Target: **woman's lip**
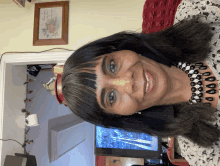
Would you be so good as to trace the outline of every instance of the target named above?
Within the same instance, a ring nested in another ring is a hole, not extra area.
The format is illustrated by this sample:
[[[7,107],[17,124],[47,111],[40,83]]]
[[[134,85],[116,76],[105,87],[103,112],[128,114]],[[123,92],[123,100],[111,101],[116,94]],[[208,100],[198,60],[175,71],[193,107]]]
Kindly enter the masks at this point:
[[[143,73],[144,83],[144,87],[143,85],[144,89],[143,88],[144,95],[146,92],[147,80],[145,76],[145,71],[143,69]]]
[[[148,75],[148,80],[146,81],[150,81],[147,83],[149,83],[148,87],[147,92],[151,92],[154,88],[154,83],[153,85],[154,78],[151,74],[150,72],[146,71],[147,77]]]
[[[153,89],[154,88],[153,83],[153,79],[154,79],[150,72],[146,71],[145,72],[148,78],[147,77],[148,88],[146,92],[146,85],[145,88],[145,93],[151,92]],[[146,78],[145,77],[145,79],[146,79]]]

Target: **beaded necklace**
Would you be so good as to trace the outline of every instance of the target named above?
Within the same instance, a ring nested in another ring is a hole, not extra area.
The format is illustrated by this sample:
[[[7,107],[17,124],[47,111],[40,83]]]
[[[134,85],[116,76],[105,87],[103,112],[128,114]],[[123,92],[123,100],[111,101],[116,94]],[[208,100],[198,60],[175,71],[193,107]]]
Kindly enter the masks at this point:
[[[179,62],[177,65],[173,65],[183,70],[187,74],[190,79],[191,83],[189,84],[193,87],[191,88],[192,94],[190,101],[189,99],[189,104],[197,103],[198,102],[202,102],[202,99],[204,99],[208,101],[213,101],[213,97],[207,97],[203,98],[203,93],[214,94],[216,93],[216,84],[210,82],[213,82],[217,79],[214,77],[208,77],[204,79],[202,79],[202,76],[210,76],[211,74],[210,72],[206,72],[202,73],[202,70],[206,70],[207,68],[207,66],[202,63],[203,62],[192,64]],[[210,84],[203,86],[202,81],[206,81],[211,83]],[[205,91],[202,89],[205,87],[210,88],[209,90]],[[211,103],[203,103],[206,105],[211,105]]]
[[[202,99],[204,99],[208,101],[213,101],[213,97],[207,97],[203,98],[203,93],[214,94],[216,93],[216,84],[210,82],[213,82],[217,79],[214,77],[208,77],[204,79],[202,79],[202,76],[210,76],[211,74],[210,72],[206,72],[202,73],[202,70],[206,70],[207,68],[208,67],[201,62],[193,64],[179,62],[178,64],[173,64],[178,68],[179,68],[185,72],[188,76],[189,77],[191,82],[190,85],[193,87],[191,88],[192,94],[191,99],[187,102],[190,104],[201,102],[202,102]],[[206,81],[211,83],[210,84],[203,86],[202,81]],[[203,91],[203,87],[211,88],[209,90],[205,91]],[[211,103],[204,103],[204,105],[212,106],[211,105]],[[141,114],[141,112],[137,112],[135,113]]]

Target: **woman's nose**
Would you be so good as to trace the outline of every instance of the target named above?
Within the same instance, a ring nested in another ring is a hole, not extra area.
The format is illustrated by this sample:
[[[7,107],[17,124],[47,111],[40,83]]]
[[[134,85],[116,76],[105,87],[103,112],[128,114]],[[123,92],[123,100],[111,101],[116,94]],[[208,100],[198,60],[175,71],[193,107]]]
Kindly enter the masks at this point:
[[[129,71],[127,72],[123,75],[114,79],[112,79],[112,83],[114,86],[118,86],[120,90],[122,90],[129,93],[132,93],[134,84],[133,73],[132,71]]]

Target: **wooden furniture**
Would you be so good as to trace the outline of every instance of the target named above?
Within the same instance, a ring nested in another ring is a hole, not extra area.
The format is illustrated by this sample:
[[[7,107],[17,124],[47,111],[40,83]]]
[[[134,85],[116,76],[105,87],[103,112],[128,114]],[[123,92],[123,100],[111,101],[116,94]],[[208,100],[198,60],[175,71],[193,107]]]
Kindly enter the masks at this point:
[[[169,139],[169,148],[167,150],[167,155],[171,163],[175,165],[182,166],[189,166],[189,164],[183,157],[181,158],[176,158],[174,154],[174,152],[177,147],[175,148],[175,144],[175,142],[174,144],[176,138],[171,137],[167,138]]]
[[[144,165],[144,159],[142,158],[134,158],[124,157],[108,156],[96,156],[96,166],[126,166],[130,164],[132,165],[133,164],[140,165]]]

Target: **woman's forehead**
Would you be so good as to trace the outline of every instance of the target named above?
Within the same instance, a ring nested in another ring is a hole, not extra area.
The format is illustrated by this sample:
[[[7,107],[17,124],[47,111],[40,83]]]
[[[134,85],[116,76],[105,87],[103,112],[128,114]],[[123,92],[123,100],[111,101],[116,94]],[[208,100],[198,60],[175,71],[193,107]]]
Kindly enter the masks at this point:
[[[79,64],[78,69],[79,69],[78,72],[83,72],[92,70],[96,70],[95,69],[101,62],[101,60],[102,56],[100,56],[98,57],[93,59],[87,62],[81,64],[80,66]],[[81,66],[82,65],[83,65],[83,67]]]

